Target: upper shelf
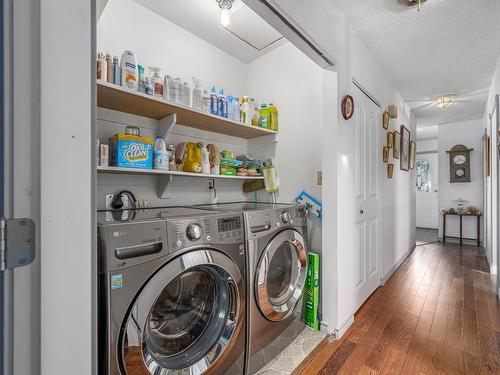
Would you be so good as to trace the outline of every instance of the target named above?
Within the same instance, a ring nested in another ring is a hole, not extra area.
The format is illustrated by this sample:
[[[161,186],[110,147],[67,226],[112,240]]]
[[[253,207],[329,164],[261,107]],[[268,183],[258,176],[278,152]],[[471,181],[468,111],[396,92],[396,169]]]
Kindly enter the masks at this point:
[[[269,135],[277,134],[277,132],[254,126],[247,125],[218,116],[207,113],[188,107],[178,104],[169,102],[163,99],[130,90],[123,87],[102,81],[98,81],[97,86],[97,106],[100,107],[159,120],[163,119],[171,115],[176,114],[176,122],[181,125],[202,130],[248,139]]]

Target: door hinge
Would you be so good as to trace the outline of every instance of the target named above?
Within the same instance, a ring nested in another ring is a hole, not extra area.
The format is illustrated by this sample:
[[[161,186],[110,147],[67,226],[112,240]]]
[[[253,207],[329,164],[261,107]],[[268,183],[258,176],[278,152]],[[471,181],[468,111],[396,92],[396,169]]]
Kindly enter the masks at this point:
[[[30,219],[23,218],[21,219],[12,219],[0,218],[0,271],[11,269],[32,263],[35,257],[35,245],[36,227],[34,222]]]

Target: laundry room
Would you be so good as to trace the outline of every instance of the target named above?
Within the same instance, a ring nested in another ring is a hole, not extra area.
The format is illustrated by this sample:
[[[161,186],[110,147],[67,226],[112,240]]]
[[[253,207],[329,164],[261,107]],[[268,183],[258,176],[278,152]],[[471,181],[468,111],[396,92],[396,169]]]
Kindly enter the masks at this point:
[[[168,1],[152,0],[108,0],[98,11],[96,34],[96,135],[97,183],[96,200],[99,241],[99,368],[105,375],[186,371],[190,373],[254,374],[270,369],[274,364],[290,373],[325,336],[318,331],[321,312],[318,289],[315,293],[313,314],[308,318],[303,310],[308,263],[314,264],[318,275],[322,245],[322,122],[333,121],[338,114],[324,105],[324,69],[240,0]],[[295,357],[282,358],[291,347]],[[312,262],[309,254],[319,254]],[[228,259],[216,258],[223,252]]]

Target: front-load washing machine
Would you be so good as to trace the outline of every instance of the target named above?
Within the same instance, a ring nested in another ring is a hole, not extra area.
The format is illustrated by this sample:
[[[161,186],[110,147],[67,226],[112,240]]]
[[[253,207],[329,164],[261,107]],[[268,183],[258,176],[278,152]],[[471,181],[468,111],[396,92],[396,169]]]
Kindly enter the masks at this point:
[[[99,213],[98,222],[100,267],[99,354],[100,375],[139,375],[210,374],[243,375],[245,360],[245,252],[242,214],[237,212],[217,212],[181,207],[171,207],[162,209],[130,210]]]
[[[216,210],[241,211],[244,217],[248,272],[247,283],[248,287],[247,374],[254,374],[287,347],[305,328],[305,324],[301,321],[303,292],[307,270],[307,215],[305,207],[288,204],[239,202],[213,205],[200,207]]]

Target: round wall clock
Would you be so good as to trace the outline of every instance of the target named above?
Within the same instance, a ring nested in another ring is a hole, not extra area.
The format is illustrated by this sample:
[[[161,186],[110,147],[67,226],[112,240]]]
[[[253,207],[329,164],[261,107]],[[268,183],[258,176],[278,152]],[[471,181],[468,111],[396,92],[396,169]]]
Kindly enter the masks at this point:
[[[349,120],[352,116],[354,112],[354,101],[352,97],[353,96],[347,95],[343,98],[341,105],[342,114],[345,120]]]

